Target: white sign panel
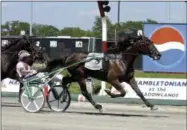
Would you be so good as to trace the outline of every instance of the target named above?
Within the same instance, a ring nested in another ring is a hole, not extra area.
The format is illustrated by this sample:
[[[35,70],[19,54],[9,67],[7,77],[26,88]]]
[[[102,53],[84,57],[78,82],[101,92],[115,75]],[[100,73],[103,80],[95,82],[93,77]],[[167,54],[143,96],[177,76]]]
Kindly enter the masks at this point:
[[[186,93],[187,83],[186,79],[170,79],[152,78],[136,78],[136,80],[140,89],[145,97],[145,98],[150,99],[162,99],[179,100],[186,100]],[[134,91],[129,84],[125,83],[123,83],[123,86],[127,92],[125,97],[123,98],[139,98],[135,92]],[[120,93],[114,88],[112,88],[112,93]]]
[[[5,78],[7,79],[2,80],[1,85],[1,91],[6,92],[19,92],[20,85],[19,81],[14,80],[9,78]]]
[[[40,41],[37,41],[36,44],[36,46],[40,47]]]
[[[75,43],[75,47],[78,48],[82,48],[83,46],[83,42],[81,41],[76,41]]]
[[[8,40],[2,40],[2,44],[0,45],[4,46],[8,44]]]
[[[19,92],[20,86],[20,85],[19,81],[13,79],[7,78],[3,80],[2,79],[1,86],[1,91],[4,92]],[[61,81],[63,77],[63,75],[61,74],[57,74],[59,75],[56,75],[52,81],[54,80],[56,83],[61,83]],[[45,75],[43,73],[39,73],[38,72],[37,77],[42,77]],[[48,90],[50,87],[51,86],[48,86]],[[44,87],[42,85],[41,83],[41,87]]]
[[[57,47],[57,41],[50,41],[50,47]]]

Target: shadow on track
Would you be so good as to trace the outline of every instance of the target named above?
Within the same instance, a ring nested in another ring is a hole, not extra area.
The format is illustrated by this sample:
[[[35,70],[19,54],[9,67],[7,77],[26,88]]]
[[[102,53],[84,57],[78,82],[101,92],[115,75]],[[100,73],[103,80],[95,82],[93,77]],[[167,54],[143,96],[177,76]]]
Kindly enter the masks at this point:
[[[61,114],[59,113],[64,114],[69,114],[67,113],[72,114],[78,114],[83,115],[81,114],[87,115],[91,115],[104,116],[108,116],[123,117],[138,117],[147,118],[145,117],[149,118],[147,117],[160,118],[167,118],[170,116],[162,115],[155,115],[156,114],[158,113],[154,113],[154,115],[153,115],[151,114],[147,115],[149,114],[145,115],[147,114],[129,114],[131,113],[127,114],[121,113],[116,113],[102,112],[103,113],[99,112],[88,112],[72,111],[60,112],[56,112],[49,110],[42,110],[38,113],[36,114],[49,114],[56,113]],[[20,105],[16,104],[18,105],[12,104],[5,105],[5,104],[1,106],[3,107],[20,107]]]
[[[123,117],[145,117],[143,118],[147,117],[162,118],[167,118],[170,116],[158,115],[152,115],[138,114],[130,114],[116,113],[112,113],[102,112],[104,113],[97,112],[99,113],[93,112],[82,112],[70,111],[68,111],[64,113],[68,113],[80,114],[91,115],[99,115],[100,117],[100,115],[104,116],[108,116]]]

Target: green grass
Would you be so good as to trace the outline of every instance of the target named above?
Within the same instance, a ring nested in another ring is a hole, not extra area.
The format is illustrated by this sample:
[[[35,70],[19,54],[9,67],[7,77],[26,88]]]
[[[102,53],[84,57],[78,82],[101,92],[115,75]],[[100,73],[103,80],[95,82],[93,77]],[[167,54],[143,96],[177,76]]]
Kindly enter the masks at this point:
[[[135,77],[138,77],[151,78],[149,77],[154,78],[180,78],[184,79],[182,78],[186,79],[187,76],[186,73],[182,74],[172,73],[155,73],[157,72],[153,73],[155,72],[148,73],[147,71],[147,73],[140,71],[136,71],[135,73]]]

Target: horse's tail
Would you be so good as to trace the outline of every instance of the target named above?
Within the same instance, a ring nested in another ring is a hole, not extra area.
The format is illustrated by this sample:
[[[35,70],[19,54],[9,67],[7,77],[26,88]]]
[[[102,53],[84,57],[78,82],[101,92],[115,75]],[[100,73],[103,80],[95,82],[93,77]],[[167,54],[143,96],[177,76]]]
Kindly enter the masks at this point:
[[[63,60],[59,58],[60,59],[54,59],[50,61],[48,61],[47,66],[51,67],[55,66],[53,67],[58,66],[64,66],[64,64]]]
[[[68,56],[63,56],[63,57],[51,60],[47,62],[46,67],[47,70],[50,71],[58,67],[64,67],[65,65],[65,61],[67,57]]]

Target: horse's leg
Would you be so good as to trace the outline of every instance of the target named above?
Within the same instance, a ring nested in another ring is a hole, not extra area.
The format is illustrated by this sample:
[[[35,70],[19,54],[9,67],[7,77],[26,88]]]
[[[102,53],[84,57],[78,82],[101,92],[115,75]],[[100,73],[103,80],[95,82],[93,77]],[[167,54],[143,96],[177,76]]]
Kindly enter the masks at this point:
[[[134,77],[132,78],[127,82],[131,85],[132,88],[136,93],[143,101],[146,105],[146,106],[151,108],[151,110],[154,110],[158,109],[154,107],[154,105],[149,102],[144,96],[138,86],[136,81],[135,81]]]
[[[81,92],[83,95],[83,97],[84,95],[86,99],[97,109],[102,110],[102,106],[101,105],[96,103],[93,99],[91,94],[87,91],[86,83],[85,82],[85,78],[79,78],[78,82],[80,86]]]
[[[81,91],[82,95],[97,109],[102,110],[102,106],[99,104],[98,104],[93,100],[92,96],[87,90],[85,79],[85,76],[84,71],[82,67],[78,67],[80,68],[77,68],[77,70],[71,70],[73,69],[69,70],[71,69],[67,70],[70,72],[71,76],[72,77],[67,77],[63,79],[63,81],[66,85],[67,84],[70,82],[77,82],[79,84]]]
[[[115,87],[120,93],[121,94],[116,94],[110,93],[112,92],[108,89],[105,89],[105,91],[109,96],[110,94],[111,98],[124,97],[126,94],[126,92],[123,87],[120,83],[118,79],[114,80],[108,82]]]
[[[113,86],[120,92],[120,94],[116,94],[110,93],[112,92],[108,89],[105,89],[105,92],[110,96],[112,97],[110,98],[124,97],[126,94],[126,92],[121,84],[119,80],[119,78],[120,72],[121,74],[122,75],[121,71],[119,71],[119,72],[114,69],[116,67],[112,64],[111,63],[113,62],[110,62],[110,63],[107,76],[107,81]],[[120,68],[119,66],[118,68]]]
[[[76,82],[73,78],[73,77],[66,76],[68,77],[63,77],[62,82],[63,85],[65,86],[70,83],[75,82]]]

